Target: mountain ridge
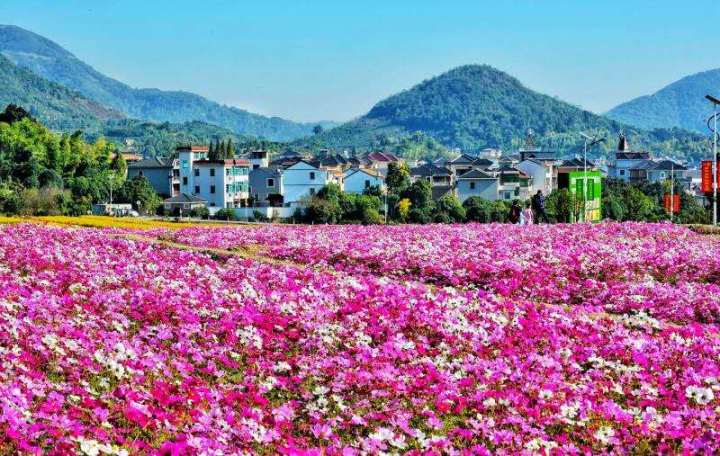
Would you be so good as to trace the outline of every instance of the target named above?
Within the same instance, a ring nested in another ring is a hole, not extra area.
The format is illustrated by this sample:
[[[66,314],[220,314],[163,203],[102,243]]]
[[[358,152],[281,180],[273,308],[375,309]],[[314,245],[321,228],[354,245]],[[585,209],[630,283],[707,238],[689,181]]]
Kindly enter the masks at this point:
[[[89,99],[123,113],[128,117],[147,121],[179,123],[197,120],[229,129],[239,134],[286,141],[309,135],[317,122],[303,123],[251,113],[245,110],[220,104],[193,93],[179,90],[169,91],[153,88],[135,88],[102,74],[53,41],[35,33],[13,25],[0,25],[0,52],[17,65],[23,67],[48,80],[62,85],[83,95]],[[330,121],[318,122],[327,127],[336,125]]]
[[[707,132],[706,119],[713,112],[711,107],[704,97],[709,93],[720,97],[720,68],[703,71],[685,76],[665,86],[652,94],[641,96],[620,104],[606,113],[608,117],[643,128],[665,128],[676,127],[703,133]]]
[[[698,154],[700,136],[679,130],[646,131],[602,116],[525,87],[518,79],[488,65],[473,64],[457,67],[380,101],[361,117],[305,141],[310,145],[343,148],[360,147],[367,148],[380,147],[398,140],[401,136],[417,132],[425,133],[446,146],[472,152],[487,148],[517,149],[523,145],[525,133],[532,129],[542,147],[577,152],[582,145],[581,131],[606,136],[609,141],[598,149],[607,154],[614,146],[614,137],[623,130],[637,147],[653,145],[662,153],[673,153],[675,146],[686,155]]]

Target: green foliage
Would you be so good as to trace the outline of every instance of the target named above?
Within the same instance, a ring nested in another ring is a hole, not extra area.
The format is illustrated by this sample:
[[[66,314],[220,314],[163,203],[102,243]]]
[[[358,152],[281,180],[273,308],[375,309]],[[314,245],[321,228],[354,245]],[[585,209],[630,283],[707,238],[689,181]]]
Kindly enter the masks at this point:
[[[412,205],[413,210],[425,212],[433,209],[434,203],[432,199],[432,192],[430,183],[423,179],[419,179],[410,185],[407,189],[402,192],[401,197],[409,199]]]
[[[119,188],[114,199],[117,203],[123,203],[132,204],[137,211],[143,214],[153,214],[162,203],[161,199],[157,194],[148,180],[142,176],[137,176],[132,179],[125,181],[123,185]]]
[[[407,189],[410,185],[410,172],[406,163],[402,162],[398,163],[396,162],[392,162],[388,165],[388,169],[386,179],[386,185],[388,189],[388,192],[398,195]]]
[[[653,184],[637,185],[618,180],[608,179],[603,183],[602,202],[603,218],[607,218],[622,221],[657,221],[667,219],[667,215],[662,206],[662,197],[664,193],[662,184]]]
[[[5,119],[15,119],[12,123],[0,122],[0,173],[2,210],[7,213],[40,214],[82,214],[88,212],[92,203],[108,201],[111,188],[119,188],[123,183],[126,164],[113,145],[101,138],[90,144],[84,142],[80,133],[69,135],[58,135],[26,116],[17,116],[17,108],[11,108],[0,116]]]
[[[492,201],[486,200],[478,196],[474,196],[467,199],[462,203],[465,210],[467,221],[483,223],[489,223],[496,222],[501,223],[506,221],[509,208],[505,202],[501,201]]]
[[[466,217],[466,211],[456,196],[448,193],[439,198],[435,207],[435,219],[437,222],[448,223],[460,223],[465,221]]]
[[[231,209],[225,208],[221,208],[215,213],[214,218],[220,220],[232,221],[236,221],[237,220],[237,216],[235,211]]]

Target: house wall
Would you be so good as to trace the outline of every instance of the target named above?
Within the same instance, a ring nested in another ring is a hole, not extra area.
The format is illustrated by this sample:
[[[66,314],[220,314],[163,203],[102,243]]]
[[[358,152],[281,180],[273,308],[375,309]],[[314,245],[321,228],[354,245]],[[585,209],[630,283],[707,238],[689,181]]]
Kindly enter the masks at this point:
[[[283,183],[282,174],[278,171],[265,168],[253,169],[250,173],[249,182],[251,195],[255,198],[257,205],[264,205],[268,203],[267,199],[270,194],[283,194]],[[267,187],[268,179],[273,179],[274,187]]]
[[[551,178],[552,168],[548,166],[543,165],[529,161],[519,162],[516,168],[528,175],[532,178],[532,184],[529,191],[533,194],[540,190],[545,194],[549,194],[552,190],[553,183]]]
[[[283,173],[284,204],[289,204],[296,203],[304,198],[316,193],[326,185],[328,181],[328,173],[304,162],[299,162],[285,169]],[[311,173],[314,173],[314,179],[311,179]]]
[[[158,194],[162,196],[168,197],[172,196],[171,177],[172,171],[172,167],[154,168],[132,168],[128,167],[128,180],[141,175],[146,178]]]
[[[478,196],[487,200],[498,200],[498,185],[499,183],[497,179],[462,179],[457,181],[456,188],[458,199],[462,202],[473,196]],[[470,186],[471,182],[475,182],[475,189],[471,189]]]
[[[193,186],[190,194],[194,194],[208,201],[208,206],[215,208],[225,208],[234,207],[241,200],[249,197],[249,168],[246,166],[239,166],[225,165],[221,163],[215,164],[208,164],[192,167],[198,170],[198,176],[195,176],[194,169],[192,173],[193,179]],[[233,186],[239,186],[241,191],[233,191]],[[234,167],[238,169],[240,174],[236,175],[233,171]],[[213,186],[215,191],[212,194]],[[227,188],[230,184],[231,188]],[[199,189],[195,189],[196,185]]]
[[[371,175],[361,171],[357,171],[344,178],[343,183],[344,187],[343,188],[346,193],[363,193],[366,187],[366,182],[368,182],[370,186],[379,186],[382,188],[384,185],[384,181],[379,177]]]

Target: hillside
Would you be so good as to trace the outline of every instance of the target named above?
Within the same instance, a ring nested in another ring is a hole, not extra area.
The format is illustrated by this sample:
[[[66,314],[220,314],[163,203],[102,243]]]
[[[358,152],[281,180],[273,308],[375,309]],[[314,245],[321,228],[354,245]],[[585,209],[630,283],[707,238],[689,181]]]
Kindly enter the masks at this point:
[[[706,120],[712,112],[712,107],[704,98],[706,94],[720,95],[720,68],[695,74],[681,79],[663,88],[654,94],[640,97],[619,105],[608,112],[607,117],[642,128],[658,128],[677,127],[704,133],[708,132],[706,124]]]
[[[83,97],[79,94],[59,85],[46,80],[23,68],[17,66],[0,54],[0,110],[4,109],[8,104],[14,104],[22,106],[35,117],[53,129],[66,131],[80,129],[98,129],[106,119],[120,119],[124,116],[118,112],[113,111]]]
[[[383,147],[397,142],[413,132],[423,132],[449,147],[457,147],[467,151],[476,151],[488,147],[500,147],[509,151],[519,147],[527,130],[532,128],[541,146],[557,149],[564,153],[576,153],[580,151],[582,139],[577,132],[586,131],[606,136],[611,139],[605,147],[604,152],[614,146],[614,137],[623,130],[637,147],[652,147],[657,153],[690,156],[700,153],[699,142],[703,137],[679,130],[644,131],[589,112],[557,99],[528,89],[516,79],[503,72],[486,65],[469,65],[456,68],[379,102],[366,115],[305,141],[309,145],[345,148],[358,147]]]
[[[249,135],[276,140],[290,140],[310,134],[316,123],[298,123],[275,117],[267,117],[251,113],[241,109],[221,105],[195,94],[181,91],[164,91],[156,89],[136,89],[100,73],[57,44],[39,35],[15,26],[0,25],[0,52],[16,64],[28,69],[44,78],[76,91],[88,98],[123,113],[128,117],[151,121],[180,123],[190,121],[200,121],[226,128],[243,135]],[[333,127],[333,123],[322,123],[326,127]]]

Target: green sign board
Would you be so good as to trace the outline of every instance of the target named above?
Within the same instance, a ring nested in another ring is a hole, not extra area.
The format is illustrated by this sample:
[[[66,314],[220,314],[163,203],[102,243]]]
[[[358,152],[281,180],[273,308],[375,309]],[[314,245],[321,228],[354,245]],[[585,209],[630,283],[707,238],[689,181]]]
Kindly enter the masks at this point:
[[[569,173],[569,190],[572,195],[578,198],[578,201],[582,201],[583,192],[585,192],[584,207],[585,210],[579,209],[579,221],[598,221],[602,219],[601,208],[601,192],[602,188],[601,184],[602,176],[600,171],[574,171]]]

